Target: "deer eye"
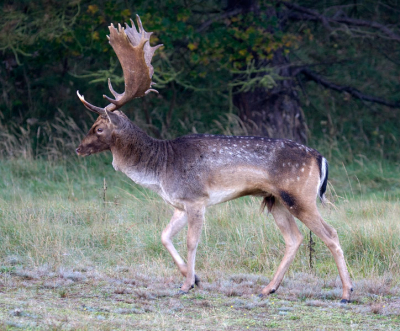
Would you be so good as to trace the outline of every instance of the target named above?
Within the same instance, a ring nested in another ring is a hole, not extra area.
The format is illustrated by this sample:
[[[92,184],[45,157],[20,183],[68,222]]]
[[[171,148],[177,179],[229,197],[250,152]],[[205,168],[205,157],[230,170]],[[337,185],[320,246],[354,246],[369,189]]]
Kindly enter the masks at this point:
[[[97,131],[98,132],[100,133],[104,131],[103,130],[102,128],[98,128]]]

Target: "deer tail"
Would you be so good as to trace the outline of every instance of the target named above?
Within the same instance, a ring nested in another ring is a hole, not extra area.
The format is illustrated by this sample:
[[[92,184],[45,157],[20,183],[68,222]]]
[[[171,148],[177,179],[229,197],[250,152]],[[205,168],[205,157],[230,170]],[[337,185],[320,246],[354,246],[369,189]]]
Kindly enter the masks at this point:
[[[322,203],[326,202],[325,194],[327,186],[328,176],[328,163],[326,159],[325,158],[321,156],[318,163],[319,163],[320,177],[320,181],[318,191],[318,195]]]

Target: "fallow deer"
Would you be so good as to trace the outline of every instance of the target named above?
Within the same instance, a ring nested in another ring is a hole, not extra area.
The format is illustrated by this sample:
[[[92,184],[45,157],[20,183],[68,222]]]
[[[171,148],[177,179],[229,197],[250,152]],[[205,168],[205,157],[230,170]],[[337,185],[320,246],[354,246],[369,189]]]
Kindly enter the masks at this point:
[[[206,207],[247,195],[263,197],[262,207],[267,207],[272,214],[284,238],[286,246],[284,256],[272,280],[262,291],[260,296],[267,295],[277,290],[303,239],[294,218],[298,218],[326,244],[335,259],[343,287],[342,302],[350,301],[352,286],[336,230],[322,219],[316,205],[316,197],[324,201],[328,175],[328,164],[326,159],[315,150],[289,140],[249,136],[228,136],[201,134],[192,134],[172,140],[158,140],[149,136],[132,122],[118,109],[131,99],[141,97],[151,91],[153,70],[151,59],[158,46],[151,47],[149,43],[151,33],[145,31],[139,17],[137,17],[138,31],[133,23],[123,28],[119,25],[117,30],[111,23],[109,41],[121,64],[125,81],[125,91],[121,95],[114,91],[109,80],[109,88],[115,99],[104,96],[111,103],[103,108],[90,104],[76,91],[84,106],[99,115],[89,132],[76,150],[77,154],[83,156],[108,150],[113,154],[113,168],[124,173],[135,182],[158,193],[167,203],[174,207],[174,213],[168,226],[163,230],[161,239],[182,274],[186,278],[179,293],[185,293],[201,282],[195,274],[195,257],[203,224]],[[187,242],[187,264],[181,257],[172,243],[172,238],[188,223]]]

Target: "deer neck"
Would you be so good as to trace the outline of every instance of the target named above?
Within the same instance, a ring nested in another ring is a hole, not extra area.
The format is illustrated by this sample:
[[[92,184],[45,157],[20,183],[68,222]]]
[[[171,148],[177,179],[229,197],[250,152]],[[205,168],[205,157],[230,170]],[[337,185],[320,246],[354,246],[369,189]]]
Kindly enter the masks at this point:
[[[144,131],[137,127],[132,122],[128,127],[114,132],[111,146],[110,148],[113,155],[113,166],[115,170],[123,172],[136,183],[159,192],[160,175],[165,168],[165,162],[166,158],[165,151],[165,147],[166,141],[155,139],[147,135]]]

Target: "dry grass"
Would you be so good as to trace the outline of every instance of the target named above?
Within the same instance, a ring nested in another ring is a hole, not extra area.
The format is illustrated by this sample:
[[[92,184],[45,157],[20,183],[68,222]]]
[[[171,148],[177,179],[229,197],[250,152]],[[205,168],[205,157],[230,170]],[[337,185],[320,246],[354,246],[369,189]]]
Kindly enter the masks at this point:
[[[37,119],[33,118],[27,120],[25,125],[20,125],[11,122],[7,125],[2,124],[0,117],[0,158],[15,158],[27,160],[36,159],[40,157],[44,157],[49,160],[62,160],[71,156],[78,145],[82,137],[88,130],[88,126],[83,122],[78,126],[71,117],[66,116],[62,109],[57,109],[55,119],[51,122],[42,122]]]

